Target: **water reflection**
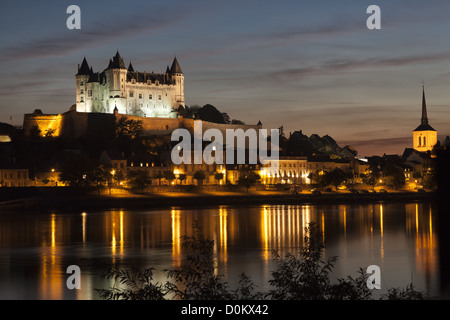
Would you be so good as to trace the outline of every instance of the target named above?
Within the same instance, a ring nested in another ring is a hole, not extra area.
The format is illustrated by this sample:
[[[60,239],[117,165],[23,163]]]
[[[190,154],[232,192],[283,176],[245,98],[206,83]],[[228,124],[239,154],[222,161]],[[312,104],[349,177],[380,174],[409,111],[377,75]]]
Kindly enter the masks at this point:
[[[72,264],[79,264],[82,258],[102,260],[109,263],[124,263],[141,267],[152,266],[159,270],[180,266],[184,253],[180,237],[193,235],[192,225],[197,221],[206,237],[215,241],[215,259],[218,266],[217,272],[232,280],[243,272],[249,275],[263,291],[267,286],[267,282],[274,267],[272,252],[276,251],[282,256],[289,252],[298,253],[304,244],[305,226],[314,221],[322,233],[322,240],[326,247],[323,257],[338,256],[337,275],[341,277],[352,274],[360,267],[376,264],[380,266],[383,274],[382,287],[404,286],[413,280],[417,288],[437,295],[438,275],[437,236],[434,229],[435,221],[434,207],[429,203],[409,203],[405,204],[332,205],[268,205],[244,208],[222,206],[206,209],[189,209],[173,208],[169,210],[84,212],[76,214],[60,213],[20,213],[4,215],[0,223],[0,298],[39,299],[97,299],[94,288],[106,287],[111,284],[101,279],[99,271],[92,268],[82,268],[82,289],[71,291],[66,288],[66,267]],[[160,273],[157,278],[164,283],[165,279]]]

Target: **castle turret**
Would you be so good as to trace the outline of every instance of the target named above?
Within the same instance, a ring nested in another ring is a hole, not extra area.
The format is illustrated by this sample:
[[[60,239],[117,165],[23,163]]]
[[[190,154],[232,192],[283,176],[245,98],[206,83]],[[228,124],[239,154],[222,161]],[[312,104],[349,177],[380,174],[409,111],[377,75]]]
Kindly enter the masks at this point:
[[[76,110],[79,112],[89,112],[92,110],[86,110],[87,83],[92,73],[92,68],[90,68],[85,57],[84,58],[81,65],[82,66],[78,65],[78,71],[76,75],[75,74],[76,80]]]
[[[176,57],[175,57],[172,64],[170,71],[170,75],[171,75],[173,81],[175,82],[176,90],[175,98],[178,105],[185,105],[184,90],[184,75],[178,62]]]
[[[110,60],[107,68],[104,72],[105,74],[108,86],[108,98],[107,109],[112,114],[116,105],[120,113],[126,113],[126,100],[125,102],[127,96],[126,91],[127,69],[123,60],[118,51],[117,51],[115,56]]]

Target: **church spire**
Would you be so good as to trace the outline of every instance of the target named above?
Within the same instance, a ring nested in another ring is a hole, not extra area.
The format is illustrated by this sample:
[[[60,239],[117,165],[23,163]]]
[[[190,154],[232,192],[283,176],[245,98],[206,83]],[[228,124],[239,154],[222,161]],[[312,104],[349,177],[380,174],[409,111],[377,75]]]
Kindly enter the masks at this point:
[[[421,124],[424,125],[428,124],[427,112],[426,107],[426,101],[425,96],[424,87],[423,85],[423,89],[422,106],[422,113]]]

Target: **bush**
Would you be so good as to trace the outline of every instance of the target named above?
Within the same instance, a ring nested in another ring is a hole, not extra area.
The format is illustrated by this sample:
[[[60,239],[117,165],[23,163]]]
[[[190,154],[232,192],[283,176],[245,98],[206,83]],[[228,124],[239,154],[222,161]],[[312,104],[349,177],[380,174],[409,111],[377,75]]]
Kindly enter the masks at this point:
[[[336,283],[331,283],[330,276],[338,257],[331,257],[325,260],[320,259],[325,247],[321,240],[321,235],[315,224],[311,222],[305,229],[305,245],[298,258],[289,252],[283,259],[274,251],[274,258],[279,267],[273,272],[269,284],[274,288],[265,293],[257,291],[254,282],[242,272],[237,289],[232,289],[227,282],[223,280],[223,275],[216,275],[216,266],[214,260],[214,241],[205,239],[200,228],[194,222],[194,236],[182,236],[182,246],[188,253],[179,268],[164,270],[168,280],[165,284],[153,281],[153,268],[148,268],[142,271],[133,268],[131,272],[112,266],[105,272],[104,277],[115,280],[114,286],[108,289],[96,289],[102,299],[113,300],[159,300],[170,299],[193,300],[256,300],[261,299],[284,300],[368,300],[373,299],[371,290],[367,288],[367,274],[363,268],[358,271],[359,276],[355,278],[349,277],[338,279]],[[387,294],[382,295],[380,299],[385,300],[421,300],[427,298],[424,293],[417,291],[410,285],[403,289],[399,288],[389,289]],[[126,288],[117,288],[117,282]]]

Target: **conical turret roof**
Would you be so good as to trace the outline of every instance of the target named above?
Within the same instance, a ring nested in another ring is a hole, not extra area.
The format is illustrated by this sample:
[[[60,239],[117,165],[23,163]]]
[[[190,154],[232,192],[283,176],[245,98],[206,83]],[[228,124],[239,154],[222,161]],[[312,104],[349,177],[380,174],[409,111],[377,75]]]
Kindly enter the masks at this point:
[[[179,64],[176,57],[175,57],[172,64],[170,71],[171,74],[176,74],[176,73],[180,74],[184,74],[183,73]]]
[[[78,71],[77,75],[90,75],[91,73],[91,69],[88,64],[86,59],[84,56],[84,58],[81,65],[78,69]]]

